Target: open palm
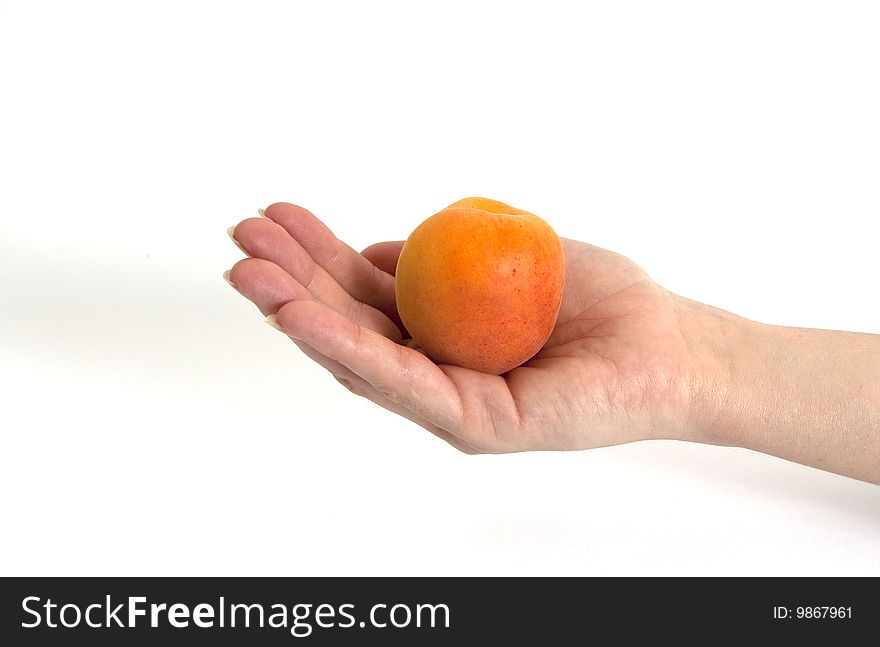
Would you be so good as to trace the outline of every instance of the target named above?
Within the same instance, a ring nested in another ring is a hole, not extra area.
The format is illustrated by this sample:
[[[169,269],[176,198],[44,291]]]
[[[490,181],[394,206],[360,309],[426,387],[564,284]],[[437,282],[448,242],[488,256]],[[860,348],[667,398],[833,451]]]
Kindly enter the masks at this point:
[[[314,359],[352,391],[419,424],[464,452],[475,453],[551,449],[581,449],[658,437],[675,437],[688,411],[691,356],[680,330],[678,298],[652,281],[638,266],[623,256],[578,241],[563,239],[566,267],[564,296],[555,328],[548,342],[533,359],[499,377],[455,366],[435,364],[407,341],[396,311],[393,275],[402,242],[378,243],[360,254],[338,240],[320,220],[303,208],[279,202],[266,209],[263,218],[246,219],[229,232],[249,257],[237,263],[227,275],[232,284]]]

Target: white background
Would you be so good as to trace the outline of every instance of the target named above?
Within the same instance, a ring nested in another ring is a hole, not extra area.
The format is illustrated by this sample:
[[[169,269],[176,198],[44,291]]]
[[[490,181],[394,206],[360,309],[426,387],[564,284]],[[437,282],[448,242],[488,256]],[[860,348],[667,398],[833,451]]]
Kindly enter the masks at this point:
[[[405,237],[421,220],[462,196],[487,195],[540,214],[562,235],[622,251],[673,291],[770,323],[880,332],[876,222],[880,212],[880,9],[871,2],[589,3],[534,2],[153,2],[0,2],[0,462],[0,573],[113,575],[498,574],[655,575],[880,575],[880,488],[744,450],[661,442],[583,452],[467,457],[412,424],[350,394],[303,356],[220,278],[240,256],[224,230],[273,201],[294,201],[311,209],[354,247]]]

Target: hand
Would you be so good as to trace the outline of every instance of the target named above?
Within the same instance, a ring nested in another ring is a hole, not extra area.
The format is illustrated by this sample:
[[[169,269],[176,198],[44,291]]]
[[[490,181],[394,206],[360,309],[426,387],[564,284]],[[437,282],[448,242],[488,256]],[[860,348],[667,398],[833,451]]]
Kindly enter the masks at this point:
[[[549,340],[533,359],[499,377],[455,366],[435,364],[407,341],[395,307],[394,271],[403,242],[377,243],[360,254],[338,240],[320,220],[303,208],[279,202],[265,209],[264,217],[244,220],[229,233],[249,257],[235,264],[228,276],[229,281],[290,337],[309,356],[353,392],[419,424],[466,453],[583,449],[644,439],[683,437],[693,403],[697,366],[680,323],[684,301],[657,285],[634,263],[621,255],[573,240],[563,239],[566,267],[565,291],[557,323]]]

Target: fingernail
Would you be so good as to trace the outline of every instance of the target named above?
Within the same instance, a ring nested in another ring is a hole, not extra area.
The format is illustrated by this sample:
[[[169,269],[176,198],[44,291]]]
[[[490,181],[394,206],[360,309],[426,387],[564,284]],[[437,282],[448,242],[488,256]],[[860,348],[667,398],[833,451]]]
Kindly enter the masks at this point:
[[[231,270],[226,270],[228,271],[223,272],[223,277],[226,282],[232,287],[237,290],[238,289],[236,284],[232,281],[230,277],[231,273]]]
[[[280,325],[278,322],[275,314],[270,314],[265,318],[265,322],[277,330],[294,339],[299,339],[296,337]]]
[[[249,253],[241,244],[235,237],[234,232],[236,227],[232,226],[227,228],[227,233],[236,246],[243,252],[247,255],[249,255]]]
[[[260,217],[267,218],[266,214],[265,213],[265,209],[261,208],[260,208],[257,210]]]

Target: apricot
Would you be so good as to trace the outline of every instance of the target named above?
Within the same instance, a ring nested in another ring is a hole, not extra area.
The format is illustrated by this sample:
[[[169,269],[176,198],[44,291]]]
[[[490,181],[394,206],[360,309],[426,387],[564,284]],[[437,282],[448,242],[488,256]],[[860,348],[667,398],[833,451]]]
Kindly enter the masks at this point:
[[[396,298],[400,318],[414,341],[436,362],[455,365],[493,374],[501,374],[527,361],[543,347],[554,328],[562,297],[564,280],[564,256],[560,239],[551,227],[538,216],[491,199],[475,197],[460,200],[427,219],[413,231],[402,248],[396,271]]]

